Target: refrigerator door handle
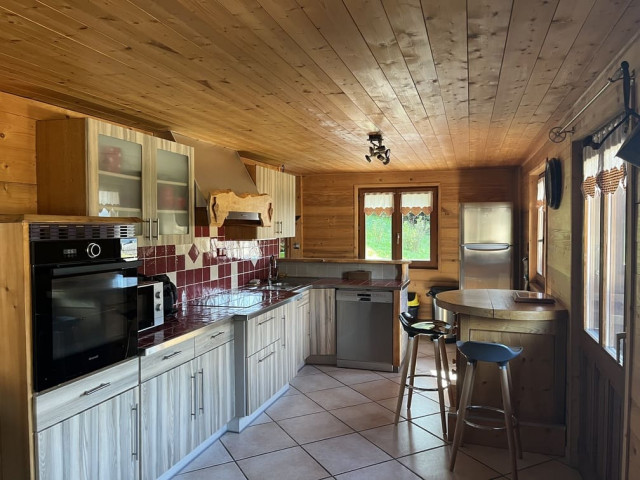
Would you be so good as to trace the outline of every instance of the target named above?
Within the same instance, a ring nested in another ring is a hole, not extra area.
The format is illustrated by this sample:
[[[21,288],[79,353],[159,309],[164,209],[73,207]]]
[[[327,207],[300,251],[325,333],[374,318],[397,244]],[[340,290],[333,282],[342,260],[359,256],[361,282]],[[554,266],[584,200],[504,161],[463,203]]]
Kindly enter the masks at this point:
[[[462,245],[463,248],[468,250],[475,251],[502,251],[510,249],[510,244],[504,243],[496,243],[494,244],[468,244]]]

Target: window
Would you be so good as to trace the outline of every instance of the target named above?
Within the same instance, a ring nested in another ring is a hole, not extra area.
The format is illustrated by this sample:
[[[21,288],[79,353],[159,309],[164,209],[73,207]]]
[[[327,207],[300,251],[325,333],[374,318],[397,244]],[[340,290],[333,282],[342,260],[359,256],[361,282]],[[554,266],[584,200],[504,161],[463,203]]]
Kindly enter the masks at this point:
[[[547,208],[545,200],[545,176],[543,172],[538,178],[536,185],[536,210],[535,237],[536,241],[535,264],[536,266],[534,280],[540,286],[544,287],[546,274],[546,250],[545,246],[546,226]]]
[[[412,267],[437,268],[437,187],[412,187],[410,188],[390,188],[360,189],[359,194],[359,254],[360,258],[384,260],[400,259],[412,261]]]
[[[623,141],[623,129],[619,129],[610,136],[597,152],[588,146],[584,150],[583,180],[582,187],[584,199],[583,236],[583,271],[584,285],[583,296],[584,328],[603,348],[622,363],[622,352],[617,352],[618,340],[625,330],[625,288],[626,188],[626,172],[624,162],[615,156]]]

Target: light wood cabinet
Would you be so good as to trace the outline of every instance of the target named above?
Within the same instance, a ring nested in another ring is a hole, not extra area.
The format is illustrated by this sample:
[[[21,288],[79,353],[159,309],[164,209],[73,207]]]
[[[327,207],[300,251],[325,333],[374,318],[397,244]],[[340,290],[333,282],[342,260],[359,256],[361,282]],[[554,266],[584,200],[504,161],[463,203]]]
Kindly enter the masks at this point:
[[[282,356],[283,351],[279,340],[269,345],[246,359],[246,367],[247,377],[246,390],[248,415],[257,409],[283,387],[286,382],[285,377]]]
[[[335,361],[336,349],[335,293],[335,289],[312,289],[310,292],[310,356],[315,358],[319,356],[332,357]]]
[[[195,373],[192,367],[192,363],[188,362],[148,380],[141,384],[141,479],[146,480],[154,480],[185,456],[196,446],[194,428],[196,417],[195,391],[196,385]]]
[[[225,228],[225,238],[238,240],[249,239],[265,239],[295,237],[295,197],[296,187],[295,176],[272,169],[254,165],[248,165],[247,169],[255,182],[259,193],[271,195],[273,212],[271,225],[266,227],[253,227],[229,226]]]
[[[287,383],[297,375],[298,370],[305,364],[305,360],[309,354],[309,292],[305,292],[286,306],[285,319],[284,323],[285,327],[283,338],[283,345],[284,349],[283,360]]]
[[[234,392],[235,382],[233,357],[234,353],[231,321],[209,327],[201,335],[141,359],[141,377],[146,380],[141,385],[141,463],[142,479],[156,479],[233,418],[235,403]],[[194,358],[194,351],[199,354]]]
[[[139,478],[139,421],[138,386],[97,405],[37,433],[38,480],[66,480],[70,479],[83,480],[134,480]]]
[[[139,218],[144,221],[136,227],[140,245],[191,242],[193,225],[193,148],[92,119],[63,119],[37,122],[36,139],[37,156],[38,214],[82,215]]]

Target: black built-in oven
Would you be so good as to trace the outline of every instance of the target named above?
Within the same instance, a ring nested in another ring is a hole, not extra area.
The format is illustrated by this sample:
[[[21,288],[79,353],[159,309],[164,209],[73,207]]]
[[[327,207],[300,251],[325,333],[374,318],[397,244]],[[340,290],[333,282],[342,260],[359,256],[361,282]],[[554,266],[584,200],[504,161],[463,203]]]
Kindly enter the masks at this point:
[[[30,242],[31,267],[32,271],[33,349],[34,391],[41,391],[118,362],[137,354],[137,269],[141,262],[136,260],[136,238],[60,238],[43,240],[37,239]]]

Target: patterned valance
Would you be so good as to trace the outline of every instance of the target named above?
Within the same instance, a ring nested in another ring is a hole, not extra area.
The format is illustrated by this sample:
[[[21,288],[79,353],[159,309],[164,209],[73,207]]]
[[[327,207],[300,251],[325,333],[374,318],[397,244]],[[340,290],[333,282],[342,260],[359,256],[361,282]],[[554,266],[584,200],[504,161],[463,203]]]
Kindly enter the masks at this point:
[[[583,181],[581,187],[584,197],[594,197],[600,194],[612,194],[619,188],[626,189],[626,169],[624,161],[616,156],[617,153],[625,139],[626,133],[624,128],[619,128],[606,140],[599,150],[595,150],[589,146],[584,148],[583,153],[584,162],[583,167]],[[621,119],[616,119],[610,125],[594,136],[596,140],[608,132],[612,125],[618,122]]]
[[[432,213],[433,209],[433,198],[431,192],[402,192],[401,199],[400,211],[402,215],[412,214],[416,216],[422,214],[428,215]],[[364,197],[364,215],[391,216],[394,210],[394,194],[390,192],[375,192],[373,193],[366,193]]]

